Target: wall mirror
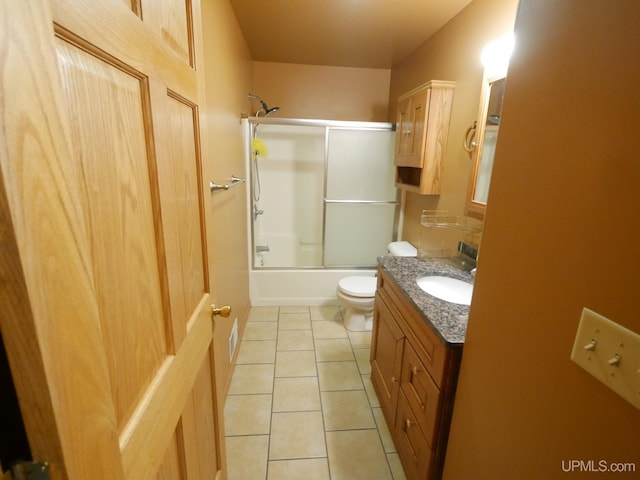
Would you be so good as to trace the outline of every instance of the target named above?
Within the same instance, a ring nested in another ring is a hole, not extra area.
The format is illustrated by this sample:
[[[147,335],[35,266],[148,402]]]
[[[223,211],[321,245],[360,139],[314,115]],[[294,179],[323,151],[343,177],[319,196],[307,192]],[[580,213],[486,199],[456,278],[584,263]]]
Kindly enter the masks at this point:
[[[498,136],[506,77],[502,75],[497,77],[484,77],[478,116],[476,123],[475,144],[471,152],[473,166],[467,196],[466,215],[483,220],[485,213],[496,145]]]

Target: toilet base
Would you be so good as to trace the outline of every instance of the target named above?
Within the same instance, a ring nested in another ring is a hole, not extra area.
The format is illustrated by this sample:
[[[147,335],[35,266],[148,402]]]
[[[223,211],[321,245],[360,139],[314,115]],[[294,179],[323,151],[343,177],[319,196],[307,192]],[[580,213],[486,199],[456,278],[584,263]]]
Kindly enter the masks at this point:
[[[344,326],[347,330],[356,332],[367,331],[371,331],[373,326],[373,311],[369,312],[365,312],[361,310],[351,308],[347,308],[344,313]]]

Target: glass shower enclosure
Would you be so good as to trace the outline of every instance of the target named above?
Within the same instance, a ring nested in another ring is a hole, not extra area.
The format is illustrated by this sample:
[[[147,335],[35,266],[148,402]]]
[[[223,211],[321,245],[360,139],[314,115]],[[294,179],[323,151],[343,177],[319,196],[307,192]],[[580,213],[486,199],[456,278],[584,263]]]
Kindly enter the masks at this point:
[[[398,212],[397,192],[394,183],[393,157],[395,136],[390,123],[321,121],[274,118],[250,118],[248,123],[249,151],[252,265],[254,269],[300,269],[373,268],[377,257],[385,254],[388,243],[394,239]]]

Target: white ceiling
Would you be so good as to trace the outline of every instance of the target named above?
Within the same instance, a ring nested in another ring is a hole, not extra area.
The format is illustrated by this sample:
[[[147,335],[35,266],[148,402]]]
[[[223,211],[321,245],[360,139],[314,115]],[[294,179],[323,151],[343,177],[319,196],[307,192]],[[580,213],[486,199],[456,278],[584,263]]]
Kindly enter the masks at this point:
[[[434,33],[473,0],[230,0],[254,61],[378,68],[390,68],[403,60]]]

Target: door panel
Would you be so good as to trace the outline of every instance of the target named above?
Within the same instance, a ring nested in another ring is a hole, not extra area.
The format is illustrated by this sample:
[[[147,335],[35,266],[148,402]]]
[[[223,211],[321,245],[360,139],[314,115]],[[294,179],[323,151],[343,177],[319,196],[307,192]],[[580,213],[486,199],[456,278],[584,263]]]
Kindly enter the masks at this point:
[[[215,413],[218,409],[216,402],[215,389],[212,379],[213,352],[211,349],[201,365],[197,380],[185,407],[182,417],[183,421],[185,449],[187,478],[206,479],[214,478],[214,473],[221,469],[220,448],[209,433],[210,425],[214,425],[219,430]]]
[[[183,323],[208,288],[208,269],[204,260],[206,253],[203,231],[203,217],[201,207],[203,199],[200,156],[199,156],[197,112],[195,106],[172,92],[168,92],[165,99],[167,104],[168,128],[164,135],[170,139],[168,154],[161,157],[162,166],[159,170],[163,216],[163,228],[165,233],[167,256],[171,262],[168,266],[169,279],[171,287],[170,296],[174,318]]]
[[[181,438],[181,433],[174,433],[169,446],[166,451],[164,460],[157,476],[157,480],[183,480],[184,457],[182,455],[182,449],[178,442],[178,438]],[[181,429],[180,424],[177,430]]]
[[[146,25],[144,11],[119,0],[26,0],[0,3],[0,23],[11,26],[1,32],[3,48],[0,52],[4,73],[0,82],[0,143],[4,151],[0,158],[0,239],[4,247],[0,267],[0,297],[7,306],[0,319],[12,370],[21,374],[16,384],[34,457],[52,462],[52,478],[128,480],[176,479],[185,480],[210,479],[220,475],[225,460],[220,455],[222,427],[216,392],[210,283],[206,246],[205,195],[200,154],[197,77],[192,65],[193,25],[199,25],[197,0],[155,2],[161,24]],[[186,46],[187,55],[178,55],[172,42]]]
[[[146,144],[153,133],[145,129],[143,103],[145,82],[118,68],[62,40],[57,40],[56,47],[74,147],[74,158],[80,162],[78,169],[83,179],[81,187],[92,260],[93,273],[98,300],[102,334],[109,362],[109,370],[118,426],[123,426],[156,373],[167,351],[162,289],[152,201]]]
[[[142,0],[142,13],[144,22],[160,35],[166,46],[176,53],[184,62],[193,65],[192,56],[192,43],[193,33],[191,29],[190,18],[190,2],[182,0],[159,1],[155,0]]]

